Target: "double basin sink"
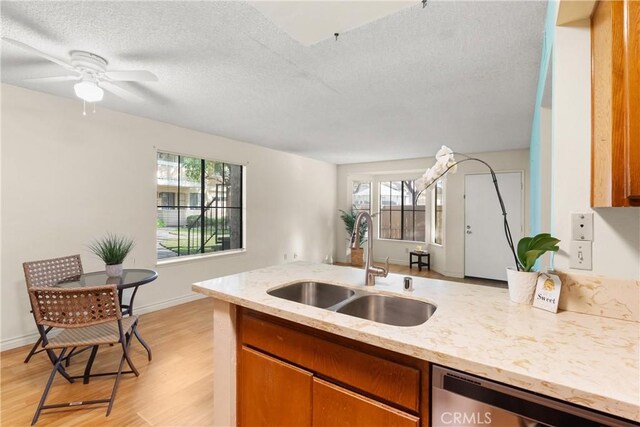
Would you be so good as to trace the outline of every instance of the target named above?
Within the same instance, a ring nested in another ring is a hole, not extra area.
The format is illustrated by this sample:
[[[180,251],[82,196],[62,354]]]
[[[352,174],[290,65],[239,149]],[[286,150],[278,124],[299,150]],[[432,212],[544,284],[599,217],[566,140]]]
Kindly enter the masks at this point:
[[[435,312],[436,306],[426,302],[400,297],[376,294],[343,286],[319,282],[305,281],[291,284],[266,291],[269,295],[288,300],[380,323],[396,326],[415,326],[425,323]]]

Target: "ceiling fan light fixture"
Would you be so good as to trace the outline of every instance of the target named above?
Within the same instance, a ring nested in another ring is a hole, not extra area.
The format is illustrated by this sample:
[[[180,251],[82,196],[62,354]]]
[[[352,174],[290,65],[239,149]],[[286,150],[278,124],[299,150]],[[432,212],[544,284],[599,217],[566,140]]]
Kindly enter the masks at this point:
[[[87,80],[82,81],[74,85],[74,89],[76,96],[85,101],[92,103],[102,101],[104,93],[103,89],[98,86],[96,82],[91,81]]]

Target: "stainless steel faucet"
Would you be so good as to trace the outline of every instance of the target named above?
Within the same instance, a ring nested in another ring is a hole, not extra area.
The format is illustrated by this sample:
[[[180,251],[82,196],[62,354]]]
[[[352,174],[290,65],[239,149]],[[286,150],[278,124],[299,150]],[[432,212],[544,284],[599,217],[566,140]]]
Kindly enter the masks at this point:
[[[385,267],[378,267],[373,264],[373,239],[371,238],[371,234],[373,226],[372,218],[370,214],[366,212],[359,212],[355,219],[354,229],[351,238],[351,249],[357,249],[359,245],[359,239],[360,229],[363,217],[367,220],[367,229],[369,233],[367,255],[367,259],[365,269],[366,274],[365,281],[366,286],[375,286],[375,277],[387,277],[388,273],[389,263],[388,264],[389,257],[386,258]]]

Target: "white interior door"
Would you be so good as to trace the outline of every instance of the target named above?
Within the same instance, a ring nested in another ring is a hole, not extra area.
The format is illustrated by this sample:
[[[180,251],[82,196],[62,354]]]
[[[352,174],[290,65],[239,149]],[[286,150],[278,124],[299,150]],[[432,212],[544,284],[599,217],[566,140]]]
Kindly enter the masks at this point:
[[[506,267],[514,266],[515,262],[505,236],[502,215],[497,195],[490,174],[465,175],[465,276],[502,280],[506,280]],[[516,246],[523,233],[523,180],[521,172],[496,173],[500,190],[505,206],[513,240]]]

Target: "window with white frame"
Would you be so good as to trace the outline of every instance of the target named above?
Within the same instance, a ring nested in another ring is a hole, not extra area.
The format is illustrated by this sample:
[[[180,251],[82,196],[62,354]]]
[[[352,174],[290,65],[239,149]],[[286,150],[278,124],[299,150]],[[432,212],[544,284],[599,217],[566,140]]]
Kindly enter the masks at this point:
[[[399,180],[397,181],[384,181],[379,183],[379,238],[386,239],[424,242],[426,233],[425,212],[426,199],[424,193],[421,194],[414,180]]]
[[[359,212],[364,211],[370,213],[371,209],[371,182],[353,181],[352,190],[352,205],[355,210]]]
[[[157,248],[157,258],[160,259],[239,249],[243,248],[243,172],[244,166],[169,153],[157,152],[157,216],[156,220]]]
[[[431,223],[431,229],[432,243],[442,245],[443,241],[443,181],[439,179],[436,183],[432,192],[433,196]]]

